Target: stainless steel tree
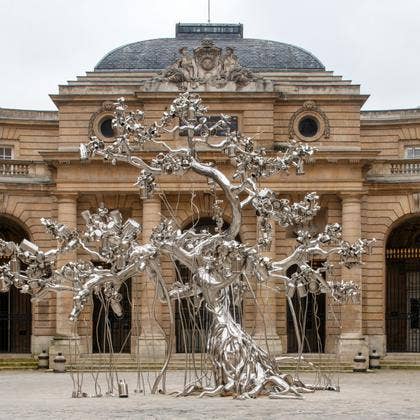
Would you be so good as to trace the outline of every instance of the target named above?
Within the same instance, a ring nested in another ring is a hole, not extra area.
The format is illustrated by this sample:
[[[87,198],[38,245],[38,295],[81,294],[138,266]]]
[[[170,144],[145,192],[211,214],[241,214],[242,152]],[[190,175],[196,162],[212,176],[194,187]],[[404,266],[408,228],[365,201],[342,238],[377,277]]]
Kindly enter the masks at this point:
[[[187,230],[180,231],[171,219],[164,219],[155,227],[149,244],[138,244],[136,237],[142,227],[132,219],[123,222],[120,212],[100,208],[96,214],[83,213],[87,228],[83,235],[51,220],[41,221],[58,241],[58,248],[44,253],[26,239],[19,245],[8,242],[0,243],[2,255],[12,258],[1,269],[3,290],[7,290],[12,284],[36,298],[44,297],[48,291],[72,290],[74,294],[74,306],[70,318],[76,320],[91,294],[102,290],[115,314],[121,312],[119,289],[125,280],[144,270],[154,281],[162,301],[198,297],[213,316],[207,339],[207,353],[212,365],[215,386],[205,390],[200,382],[190,384],[179,394],[187,395],[197,391],[203,395],[232,394],[239,398],[252,398],[262,394],[275,398],[290,396],[299,398],[302,393],[313,389],[279,370],[277,360],[259,346],[230,313],[231,299],[239,302],[250,284],[243,278],[253,278],[264,284],[279,278],[283,283],[289,303],[295,293],[301,295],[327,293],[340,302],[358,298],[359,286],[350,282],[328,282],[324,274],[333,269],[327,258],[334,254],[348,268],[361,263],[362,255],[369,251],[373,241],[359,239],[356,243],[350,244],[341,238],[341,227],[337,224],[327,225],[321,233],[312,233],[309,227],[311,221],[320,209],[317,194],[309,193],[298,204],[279,197],[271,189],[259,187],[261,179],[291,169],[302,175],[304,161],[314,153],[314,148],[291,140],[281,153],[273,154],[260,147],[253,139],[230,129],[229,117],[223,114],[216,123],[211,123],[206,114],[207,110],[198,94],[185,92],[179,95],[172,103],[159,121],[149,126],[143,125],[143,112],[129,112],[123,98],[115,104],[114,128],[117,136],[107,144],[94,137],[80,148],[82,160],[97,155],[113,162],[121,161],[138,168],[140,172],[137,182],[145,199],[153,195],[161,175],[181,176],[190,170],[205,178],[221,193],[230,213],[231,224],[225,229],[220,203],[216,201],[214,216],[216,232]],[[284,227],[293,226],[297,233],[297,246],[287,258],[277,261],[264,256],[262,251],[270,245],[272,220]],[[165,254],[188,268],[192,274],[190,283],[175,282],[168,288],[161,273],[159,257]],[[247,207],[253,208],[258,218],[260,238],[257,244],[243,244],[236,240],[241,228],[243,211]],[[81,247],[96,259],[110,265],[107,269],[94,267],[90,262],[76,261],[57,268],[55,264],[58,254]],[[235,169],[231,179],[213,163],[200,160],[200,154],[203,149],[217,151],[226,155]],[[178,147],[160,139],[163,133],[183,132],[186,145]],[[148,162],[140,156],[146,144],[158,144],[162,151]],[[320,268],[313,268],[309,262],[314,255],[326,260]],[[218,129],[224,132],[222,139],[214,135]],[[288,275],[291,266],[298,267],[292,275]],[[99,249],[91,244],[99,241]]]

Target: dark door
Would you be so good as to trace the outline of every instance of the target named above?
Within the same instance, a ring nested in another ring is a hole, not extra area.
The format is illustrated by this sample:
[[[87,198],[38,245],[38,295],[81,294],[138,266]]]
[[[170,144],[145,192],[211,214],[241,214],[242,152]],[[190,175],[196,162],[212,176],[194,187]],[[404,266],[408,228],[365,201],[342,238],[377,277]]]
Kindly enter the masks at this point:
[[[30,295],[22,293],[12,285],[8,293],[0,293],[0,353],[31,353],[31,339],[32,313]],[[24,230],[15,222],[4,216],[0,216],[0,238],[7,241],[12,241],[19,243],[28,236]],[[0,259],[0,265],[7,263],[8,259]]]
[[[386,306],[385,317],[387,340],[387,352],[420,352],[420,217],[414,217],[403,222],[393,229],[388,238],[386,248]]]
[[[403,260],[390,259],[387,261],[386,304],[386,318],[387,352],[420,352],[420,264],[418,260],[408,258]]]
[[[299,299],[296,293],[292,300],[294,309],[299,325],[301,338],[304,343],[303,348],[303,353],[316,353],[325,351],[325,293],[317,295],[309,294],[305,297]],[[287,305],[287,351],[290,353],[297,353],[299,350],[292,314],[289,305]]]
[[[303,353],[321,353],[325,351],[326,322],[326,298],[324,293],[316,294],[308,293],[308,295],[299,299],[296,292],[292,299],[293,306],[299,326],[298,333],[303,344]],[[296,331],[291,310],[286,300],[287,312],[287,351],[290,353],[299,353],[298,342],[296,335]],[[288,277],[298,268],[296,266],[289,268]],[[314,261],[311,266],[319,266],[322,262]]]
[[[9,292],[0,294],[0,352],[17,353],[31,353],[31,304],[29,295],[20,293],[13,285]]]
[[[93,338],[92,349],[94,353],[106,353],[113,352],[130,353],[131,349],[131,278],[121,286],[120,293],[122,296],[121,305],[123,309],[123,313],[121,317],[117,317],[109,305],[104,304],[105,300],[102,291],[99,295],[93,294],[93,323],[92,327],[93,331],[92,336]]]

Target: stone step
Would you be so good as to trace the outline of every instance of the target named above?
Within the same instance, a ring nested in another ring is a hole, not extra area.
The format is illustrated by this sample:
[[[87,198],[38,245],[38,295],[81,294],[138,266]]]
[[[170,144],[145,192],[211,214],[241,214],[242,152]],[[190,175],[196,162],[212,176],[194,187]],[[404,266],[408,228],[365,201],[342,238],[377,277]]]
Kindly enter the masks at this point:
[[[4,371],[19,370],[35,370],[37,369],[37,365],[33,366],[21,366],[10,365],[6,366],[0,366],[0,371]]]
[[[109,370],[109,357],[94,355],[90,357],[87,355],[67,363],[68,368],[79,371],[105,371]],[[122,357],[115,355],[112,361],[112,368],[122,371],[135,371],[139,369],[143,371],[156,371],[162,369],[162,363],[152,362],[138,362],[134,359],[126,355]],[[352,371],[352,363],[342,362],[330,358],[326,360],[311,359],[313,364],[325,371]],[[186,366],[184,355],[174,355],[169,364],[169,370],[184,370]],[[288,371],[292,371],[296,369],[296,361],[282,362],[279,365],[280,370]],[[304,370],[313,371],[313,368],[305,363],[301,363],[300,370]],[[201,367],[201,361],[198,356],[195,363],[198,369]],[[187,368],[191,369],[193,364],[190,358],[187,364]],[[210,367],[209,362],[206,367]]]
[[[135,371],[139,369],[143,371],[157,371],[162,368],[162,364],[143,363],[139,365],[136,363],[114,363],[113,368],[120,371]],[[80,371],[105,371],[109,370],[108,366],[102,363],[99,364],[95,363],[74,363],[67,365],[69,369]],[[319,364],[316,366],[325,372],[350,372],[354,369],[351,363],[343,363],[341,364]],[[400,363],[390,363],[382,364],[381,362],[380,367],[383,369],[419,370],[420,370],[420,364]],[[185,370],[185,364],[175,364],[171,363],[169,366],[169,370]],[[288,364],[286,365],[279,365],[279,369],[282,371],[295,371],[295,366]],[[313,371],[314,369],[308,366],[300,366],[300,371]],[[192,365],[190,363],[187,368],[191,369]],[[200,367],[198,364],[197,366],[198,370]],[[37,368],[35,366],[28,368]],[[22,368],[26,368],[23,365]]]
[[[33,360],[35,356],[30,353],[0,353],[0,360],[11,360],[9,359],[18,360]]]
[[[381,361],[380,364],[380,366],[385,367],[397,367],[402,366],[400,367],[409,366],[416,366],[420,367],[420,363],[419,362],[401,361]]]
[[[395,362],[393,361],[400,362],[409,362],[420,363],[420,357],[417,356],[411,357],[404,356],[400,357],[394,357],[396,356],[389,357],[388,355],[381,359],[381,360],[389,362]]]
[[[38,365],[38,361],[33,358],[13,358],[9,357],[3,358],[4,357],[0,358],[0,370],[13,370],[32,369],[36,369]]]
[[[380,359],[380,366],[385,369],[411,369],[416,370],[420,369],[420,353],[387,353],[384,357]]]
[[[389,353],[383,357],[380,361],[381,366],[385,367],[394,368],[399,368],[403,369],[415,368],[420,369],[420,353]]]
[[[407,364],[390,364],[388,365],[381,365],[381,368],[386,369],[391,369],[410,370],[420,370],[420,364],[413,364],[415,365]]]
[[[103,366],[94,366],[90,367],[74,365],[66,369],[76,372],[106,372],[110,370]],[[322,369],[322,372],[327,373],[335,373],[352,372],[353,370],[351,366],[340,366],[327,369]],[[153,371],[161,371],[161,366],[153,365],[151,366],[144,366],[139,370],[144,372]],[[138,371],[137,367],[119,367],[115,368],[120,372],[133,372]],[[169,367],[168,370],[171,371],[183,371],[185,367]],[[281,372],[294,372],[296,369],[283,368],[279,367]],[[305,368],[301,368],[299,372],[314,372],[313,369]]]
[[[353,368],[351,361],[342,361],[334,354],[303,354],[304,360],[300,366],[300,370],[305,371],[314,370],[304,362],[310,362],[324,371],[330,371],[351,372]],[[420,369],[420,354],[395,353],[386,355],[386,356],[380,360],[380,366],[385,369]],[[112,359],[114,368],[121,370],[137,370],[139,366],[142,371],[150,370],[155,371],[161,369],[162,363],[146,362],[137,363],[135,354],[113,354]],[[77,360],[73,362],[72,367],[78,370],[108,370],[109,354],[81,354]],[[169,366],[169,370],[181,370],[185,369],[185,354],[175,353],[171,358]],[[278,363],[281,371],[295,371],[296,361],[292,360],[283,360]],[[205,354],[195,354],[195,363],[199,367],[202,358],[205,359]],[[188,360],[188,369],[192,366],[191,356]],[[297,357],[297,354],[287,354],[287,357]]]

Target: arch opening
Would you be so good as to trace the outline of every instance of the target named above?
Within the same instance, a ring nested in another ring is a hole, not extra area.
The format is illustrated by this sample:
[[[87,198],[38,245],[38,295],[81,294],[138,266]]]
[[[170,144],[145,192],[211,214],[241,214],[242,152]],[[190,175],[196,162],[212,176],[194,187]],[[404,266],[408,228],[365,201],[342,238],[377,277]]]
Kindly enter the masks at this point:
[[[394,227],[389,236],[386,245],[386,275],[385,320],[388,352],[420,352],[420,216],[406,220]]]
[[[286,300],[287,314],[287,353],[298,353],[301,351],[304,353],[322,353],[325,351],[326,329],[326,298],[325,293],[314,294],[309,292],[305,297],[300,297],[295,293],[292,299],[292,303],[298,324],[298,331],[296,331],[291,308]],[[322,264],[322,260],[312,260],[311,265],[314,269],[319,268]],[[298,266],[295,265],[290,267],[287,273],[289,277],[298,270]],[[302,342],[302,349],[299,349],[298,340],[295,334],[299,334]]]
[[[0,293],[0,353],[31,353],[32,318],[32,307],[29,294],[20,293],[13,285],[7,293]],[[30,239],[27,231],[16,221],[12,218],[4,215],[0,215],[0,238],[6,241],[11,241],[19,243],[24,239]],[[10,259],[6,258],[0,261],[3,265]]]

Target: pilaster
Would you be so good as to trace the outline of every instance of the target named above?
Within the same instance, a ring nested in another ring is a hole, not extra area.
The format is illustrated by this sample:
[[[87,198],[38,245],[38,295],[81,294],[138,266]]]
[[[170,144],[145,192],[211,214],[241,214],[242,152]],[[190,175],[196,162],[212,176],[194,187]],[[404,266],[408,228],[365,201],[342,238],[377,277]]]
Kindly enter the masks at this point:
[[[145,275],[141,275],[141,291],[139,299],[140,303],[140,335],[138,338],[138,352],[143,360],[163,360],[166,353],[166,341],[162,330],[158,323],[162,318],[162,306],[160,302],[156,300],[156,285]],[[151,234],[154,228],[160,223],[161,217],[161,202],[158,196],[143,200],[143,214],[142,221],[143,225],[142,238],[142,243],[149,243]]]
[[[50,358],[61,352],[67,356],[75,354],[80,342],[79,337],[74,334],[74,324],[69,319],[70,314],[73,307],[73,293],[68,291],[61,291],[56,294],[56,332],[50,347]],[[58,222],[62,223],[71,229],[77,229],[77,203],[78,193],[67,193],[65,194],[57,194]],[[77,260],[77,251],[72,251],[58,257],[58,267],[62,266],[68,262]]]
[[[70,314],[73,306],[73,296],[72,292],[57,292],[56,331],[56,336],[71,336],[73,324],[69,319]],[[58,221],[59,222],[64,224],[71,229],[77,229],[77,194],[59,194],[57,197]],[[77,251],[72,251],[58,257],[58,266],[60,267],[68,262],[77,260]]]
[[[360,287],[360,297],[357,303],[348,303],[342,305],[341,312],[342,327],[339,342],[338,352],[346,359],[351,359],[360,351],[368,359],[368,348],[362,330],[362,271],[360,266],[354,267],[350,270],[343,266],[341,276],[344,281],[352,281]],[[342,202],[342,235],[344,240],[353,243],[360,238],[362,233],[361,224],[361,194],[344,194],[341,196]]]

